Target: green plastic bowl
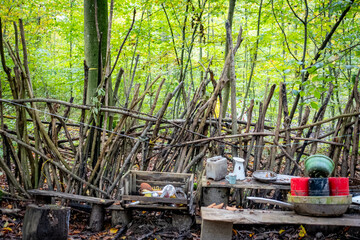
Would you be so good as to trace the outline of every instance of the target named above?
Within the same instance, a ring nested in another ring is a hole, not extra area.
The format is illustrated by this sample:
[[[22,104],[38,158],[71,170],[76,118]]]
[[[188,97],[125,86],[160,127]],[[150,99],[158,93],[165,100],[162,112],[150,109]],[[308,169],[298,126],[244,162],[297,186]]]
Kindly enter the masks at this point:
[[[306,176],[316,178],[327,177],[331,176],[335,166],[333,160],[326,156],[321,154],[318,154],[310,156],[305,160],[305,174]]]

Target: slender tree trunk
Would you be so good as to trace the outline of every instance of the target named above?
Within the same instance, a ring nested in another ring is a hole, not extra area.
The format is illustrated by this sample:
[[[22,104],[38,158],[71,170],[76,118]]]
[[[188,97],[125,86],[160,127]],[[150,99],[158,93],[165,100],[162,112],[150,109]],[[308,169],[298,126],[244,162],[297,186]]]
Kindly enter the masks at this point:
[[[99,50],[100,34],[102,39],[101,44],[102,61],[105,65],[106,59],[107,32],[108,22],[108,11],[107,0],[84,0],[84,27],[85,59],[89,68],[89,73],[87,95],[87,104],[91,103],[91,100],[95,95],[96,88],[98,87],[98,74]],[[97,5],[97,10],[95,6],[95,5]],[[94,2],[97,1],[97,4]],[[98,22],[97,24],[96,19]]]
[[[225,85],[223,91],[223,105],[222,117],[224,118],[226,114],[228,104],[230,92],[230,81],[228,81]],[[230,24],[230,29],[232,29],[232,25],[235,7],[236,0],[229,0],[228,18],[227,19]],[[226,41],[225,50],[225,60],[227,56],[229,51],[229,45],[228,41]],[[229,67],[227,74],[227,77],[230,78],[230,74],[231,70]]]
[[[258,16],[257,29],[257,38],[255,48],[255,52],[253,57],[252,62],[249,79],[246,87],[246,91],[244,99],[244,103],[241,111],[240,118],[241,119],[244,113],[246,105],[246,100],[248,96],[251,85],[252,78],[254,73],[255,65],[256,67],[257,55],[259,43],[260,27],[261,15],[263,0],[261,0],[259,8]]]

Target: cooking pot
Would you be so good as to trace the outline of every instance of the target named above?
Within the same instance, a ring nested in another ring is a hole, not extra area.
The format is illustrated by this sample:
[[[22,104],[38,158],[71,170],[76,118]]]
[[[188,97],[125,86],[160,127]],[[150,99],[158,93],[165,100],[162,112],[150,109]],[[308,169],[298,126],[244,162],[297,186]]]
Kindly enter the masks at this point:
[[[301,215],[316,216],[321,217],[336,216],[340,216],[346,212],[352,201],[352,195],[342,196],[294,196],[288,195],[288,201],[290,202],[285,202],[271,199],[256,197],[247,197],[247,199],[251,200],[257,203],[264,203],[276,205],[287,209],[294,210],[297,214]]]

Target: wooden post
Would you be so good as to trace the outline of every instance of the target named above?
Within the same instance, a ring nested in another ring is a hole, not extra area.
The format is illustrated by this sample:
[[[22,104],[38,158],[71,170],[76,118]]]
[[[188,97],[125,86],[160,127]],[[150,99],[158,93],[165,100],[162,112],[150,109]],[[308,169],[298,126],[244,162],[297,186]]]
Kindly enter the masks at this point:
[[[173,212],[172,215],[172,223],[173,227],[175,227],[179,229],[180,232],[190,230],[191,227],[193,223],[193,217],[189,214],[187,214],[183,212]]]
[[[98,232],[102,230],[103,230],[103,225],[105,214],[105,210],[103,205],[97,204],[93,204],[92,207],[92,209],[90,217],[90,221],[89,225],[91,230],[94,232]]]
[[[119,205],[113,205],[108,208],[107,209],[111,211],[111,221],[112,227],[114,227],[118,225],[120,225],[124,226],[129,224],[132,220],[132,211],[128,209],[125,209]]]
[[[230,190],[229,188],[225,188],[207,187],[203,187],[203,194],[202,201],[202,205],[207,206],[213,203],[220,204],[220,203],[224,203],[225,207],[228,203],[228,198]]]
[[[69,228],[70,208],[53,205],[49,205],[39,206],[31,204],[27,206],[22,231],[24,240],[67,240]]]

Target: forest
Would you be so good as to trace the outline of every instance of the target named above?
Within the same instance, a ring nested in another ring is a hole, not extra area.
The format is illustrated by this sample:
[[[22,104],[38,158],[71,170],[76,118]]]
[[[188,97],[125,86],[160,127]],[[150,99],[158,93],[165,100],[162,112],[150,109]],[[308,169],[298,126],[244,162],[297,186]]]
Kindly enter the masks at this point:
[[[24,209],[34,198],[34,190],[46,190],[86,197],[93,197],[121,204],[132,199],[124,192],[138,190],[138,180],[142,177],[150,182],[152,172],[179,177],[194,176],[185,180],[191,201],[188,209],[197,213],[202,201],[201,179],[205,176],[206,160],[217,155],[227,158],[229,172],[233,170],[233,157],[243,158],[247,177],[257,170],[271,170],[278,174],[304,176],[305,159],[314,154],[324,154],[334,162],[333,177],[347,177],[353,189],[360,189],[359,129],[360,99],[359,85],[360,65],[360,2],[355,0],[328,1],[320,0],[151,0],[122,1],[108,0],[70,0],[64,1],[0,0],[0,133],[1,137],[0,160],[0,199],[2,207]],[[23,223],[2,219],[0,223],[1,236],[22,237],[18,227]],[[254,207],[245,200],[246,195],[281,197],[277,192],[252,192],[239,193],[235,206]],[[108,238],[119,239],[127,229],[121,228],[112,231]],[[175,237],[198,239],[199,229],[189,235],[170,235],[175,233],[162,233]],[[153,229],[152,234],[142,233],[134,239],[159,239]],[[237,191],[232,192],[232,198],[235,203]]]

